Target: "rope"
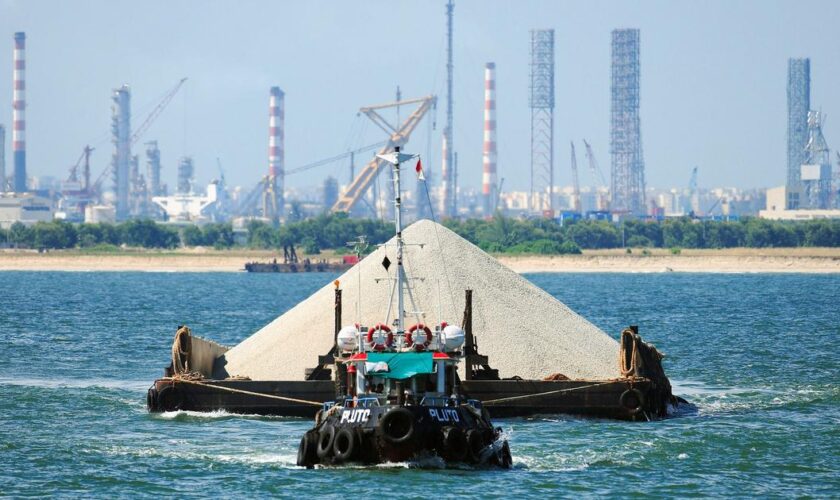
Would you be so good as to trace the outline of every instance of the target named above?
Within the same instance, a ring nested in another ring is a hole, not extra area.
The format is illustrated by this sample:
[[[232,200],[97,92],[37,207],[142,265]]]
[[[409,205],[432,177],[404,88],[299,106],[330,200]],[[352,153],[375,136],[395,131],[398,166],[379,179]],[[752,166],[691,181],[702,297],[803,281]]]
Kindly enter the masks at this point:
[[[568,389],[564,389],[539,393],[520,396],[516,396],[485,401],[482,402],[483,405],[490,405],[501,402],[532,398],[539,397],[552,394],[556,394],[570,392],[606,385],[614,384],[617,381],[611,381],[600,383],[577,387]]]
[[[172,348],[172,361],[174,374],[180,374],[189,372],[191,367],[189,362],[191,346],[191,331],[187,326],[183,325],[176,332]],[[183,336],[185,338],[186,350],[181,350],[182,338]]]
[[[204,383],[180,378],[178,377],[172,377],[173,386],[177,382],[211,388],[233,393],[236,393],[283,401],[312,405],[321,407],[324,403],[313,401],[293,398],[249,391]]]
[[[619,354],[619,366],[621,374],[626,377],[631,375],[636,371],[637,363],[638,346],[634,333],[629,329],[625,329],[621,334],[621,346]],[[624,340],[625,334],[629,334],[632,344],[631,358],[629,367],[626,367],[626,345]]]

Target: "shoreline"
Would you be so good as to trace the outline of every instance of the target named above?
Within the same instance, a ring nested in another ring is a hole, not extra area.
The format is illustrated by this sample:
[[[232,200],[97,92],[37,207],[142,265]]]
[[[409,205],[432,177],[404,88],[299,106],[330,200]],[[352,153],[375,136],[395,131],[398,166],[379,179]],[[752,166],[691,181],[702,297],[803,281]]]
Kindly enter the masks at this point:
[[[654,249],[643,255],[641,248],[628,255],[623,249],[586,251],[581,255],[494,255],[500,262],[518,273],[650,273],[673,272],[706,273],[783,273],[840,274],[840,248],[736,249],[715,250],[684,250],[678,255],[673,255],[666,249]],[[152,272],[244,272],[244,263],[251,261],[271,261],[277,254],[269,251],[188,249],[168,252],[160,251],[127,250],[113,253],[86,253],[76,250],[41,253],[24,250],[0,250],[0,271],[17,271],[120,272],[129,271]],[[334,254],[326,252],[309,258],[333,260],[337,258]]]

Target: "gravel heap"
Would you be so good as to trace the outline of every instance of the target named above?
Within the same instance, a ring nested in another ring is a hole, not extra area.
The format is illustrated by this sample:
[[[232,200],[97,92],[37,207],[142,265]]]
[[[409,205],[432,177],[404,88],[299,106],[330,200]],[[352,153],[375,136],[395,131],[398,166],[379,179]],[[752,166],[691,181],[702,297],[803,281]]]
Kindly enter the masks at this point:
[[[541,378],[559,372],[573,379],[609,379],[619,376],[617,367],[618,343],[598,328],[541,289],[506,267],[477,247],[441,225],[422,219],[403,230],[406,247],[406,270],[410,278],[414,307],[406,294],[407,325],[415,323],[414,311],[420,310],[423,323],[435,325],[444,320],[451,324],[461,324],[464,310],[464,289],[473,289],[473,329],[480,354],[489,356],[490,365],[499,370],[501,377]],[[229,376],[245,376],[255,380],[302,380],[305,369],[315,366],[319,355],[327,354],[332,344],[334,332],[334,285],[330,283],[224,354],[216,362],[214,375],[218,378]],[[390,291],[389,274],[381,264],[386,255],[391,262],[390,275],[395,276],[396,248],[394,240],[379,248],[339,278],[343,294],[343,324],[348,325],[358,322],[366,326],[385,321]],[[356,314],[361,271],[361,315]]]

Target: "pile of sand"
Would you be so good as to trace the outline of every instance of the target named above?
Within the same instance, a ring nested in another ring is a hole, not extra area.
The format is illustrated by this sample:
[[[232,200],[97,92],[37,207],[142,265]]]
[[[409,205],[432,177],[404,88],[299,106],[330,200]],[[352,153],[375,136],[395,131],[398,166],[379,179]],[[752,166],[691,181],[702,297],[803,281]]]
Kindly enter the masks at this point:
[[[618,376],[617,364],[618,346],[616,341],[547,293],[501,264],[474,245],[442,226],[424,219],[405,229],[407,272],[411,278],[411,291],[416,308],[406,299],[406,309],[410,314],[407,324],[417,322],[412,312],[422,310],[422,322],[436,324],[443,320],[451,324],[460,324],[463,316],[465,289],[473,289],[473,327],[480,353],[489,356],[491,366],[499,370],[502,377],[540,378],[559,372],[573,378],[606,379]],[[246,376],[254,380],[302,380],[305,369],[315,366],[318,356],[327,353],[332,345],[334,332],[334,286],[330,283],[229,351],[216,362],[215,377]],[[379,248],[339,278],[343,292],[344,324],[360,323],[369,326],[385,320],[391,286],[388,277],[395,274],[396,248],[393,241]],[[361,314],[356,313],[359,296],[359,273],[361,273]],[[381,263],[386,255],[393,263],[387,272]]]

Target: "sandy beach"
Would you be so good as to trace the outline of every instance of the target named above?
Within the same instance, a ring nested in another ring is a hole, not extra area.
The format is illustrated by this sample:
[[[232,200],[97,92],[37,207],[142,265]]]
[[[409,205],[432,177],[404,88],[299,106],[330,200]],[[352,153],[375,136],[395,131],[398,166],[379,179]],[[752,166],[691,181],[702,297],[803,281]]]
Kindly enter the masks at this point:
[[[673,255],[666,249],[652,249],[645,255],[641,249],[633,249],[629,255],[623,249],[585,251],[583,255],[546,256],[538,255],[495,255],[502,263],[519,273],[556,272],[642,272],[647,273],[668,272],[733,273],[840,273],[840,248],[793,248],[755,249],[737,248],[716,250],[684,250],[678,255]],[[244,264],[249,261],[271,261],[277,254],[269,251],[245,250],[218,251],[200,248],[171,251],[125,250],[117,252],[95,253],[73,250],[42,253],[24,250],[0,250],[0,271],[135,271],[158,272],[244,272]],[[336,259],[332,253],[325,253],[312,259]]]

